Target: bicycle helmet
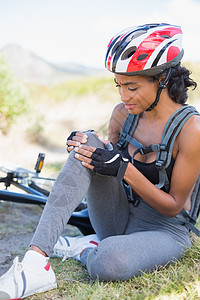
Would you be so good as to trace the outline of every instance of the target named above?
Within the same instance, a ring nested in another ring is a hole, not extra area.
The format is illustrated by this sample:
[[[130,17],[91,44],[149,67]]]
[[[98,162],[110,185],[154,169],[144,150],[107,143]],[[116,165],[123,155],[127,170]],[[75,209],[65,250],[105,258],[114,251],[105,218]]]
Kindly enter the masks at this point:
[[[164,23],[158,23],[156,24],[147,24],[140,26],[126,29],[112,38],[108,46],[105,62],[106,68],[111,72],[123,75],[142,75],[153,76],[161,73],[165,70],[178,64],[183,56],[182,41],[182,31],[180,26],[172,25]]]

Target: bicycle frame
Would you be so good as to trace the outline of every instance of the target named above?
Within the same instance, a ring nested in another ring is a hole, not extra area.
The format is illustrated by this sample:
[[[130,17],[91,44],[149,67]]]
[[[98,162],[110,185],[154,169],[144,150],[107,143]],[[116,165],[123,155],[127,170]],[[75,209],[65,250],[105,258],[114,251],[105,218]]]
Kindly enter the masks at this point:
[[[5,189],[4,190],[0,189],[0,200],[13,202],[31,204],[40,204],[44,205],[46,203],[49,192],[43,189],[36,185],[32,179],[47,180],[54,180],[48,178],[38,177],[37,174],[36,174],[32,172],[32,175],[29,179],[28,175],[28,173],[24,175],[20,176],[20,174],[15,171],[9,171],[5,177],[1,177],[0,179],[0,183],[4,183],[5,187]],[[13,186],[25,192],[26,193],[7,190],[9,186]],[[27,184],[26,185],[19,181],[22,181],[25,180]]]
[[[4,183],[5,189],[0,189],[0,201],[5,201],[19,203],[23,204],[28,204],[45,205],[47,201],[49,193],[46,189],[42,188],[35,183],[35,180],[44,181],[55,181],[55,179],[44,177],[39,176],[39,172],[34,172],[20,168],[15,170],[10,170],[5,168],[0,168],[7,175],[4,177],[0,177],[0,183]],[[72,213],[72,215],[69,220],[68,224],[75,226],[82,232],[82,234],[86,235],[94,233],[89,217],[88,213],[88,209],[84,207],[86,207],[84,202],[82,202],[82,205],[80,204],[76,211]],[[16,190],[8,190],[9,186],[13,186],[23,192],[16,192]],[[36,171],[39,165],[41,171],[41,163],[37,161],[36,166],[37,166]],[[43,163],[44,158],[41,162]]]

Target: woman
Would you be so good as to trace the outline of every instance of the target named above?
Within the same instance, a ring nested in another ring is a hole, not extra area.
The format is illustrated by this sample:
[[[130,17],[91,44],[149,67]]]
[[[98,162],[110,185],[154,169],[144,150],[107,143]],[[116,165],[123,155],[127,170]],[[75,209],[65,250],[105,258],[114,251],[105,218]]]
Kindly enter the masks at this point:
[[[31,242],[31,247],[20,264],[16,259],[10,270],[0,279],[0,299],[22,297],[56,287],[56,281],[55,276],[48,262],[48,256],[58,256],[73,257],[80,260],[87,268],[90,275],[93,279],[108,280],[126,280],[145,271],[153,270],[158,266],[163,266],[184,254],[186,248],[191,246],[187,227],[178,221],[183,208],[189,211],[191,202],[191,193],[199,175],[200,167],[200,120],[198,115],[192,115],[187,121],[176,138],[172,151],[172,157],[167,170],[169,182],[169,189],[164,186],[158,189],[159,179],[159,172],[155,164],[157,151],[142,154],[136,150],[136,145],[148,146],[152,144],[160,145],[164,128],[169,118],[183,106],[187,99],[187,87],[196,87],[196,83],[189,78],[189,71],[179,65],[183,54],[181,43],[182,33],[180,27],[167,24],[147,24],[147,25],[131,28],[115,36],[109,44],[106,57],[106,66],[108,70],[114,73],[116,85],[119,90],[122,102],[114,108],[109,125],[109,142],[102,142],[94,133],[88,132],[73,132],[67,142],[70,153],[69,158],[60,173],[53,188],[34,236]],[[71,214],[86,194],[90,218],[97,235],[75,238],[59,237]],[[124,122],[129,114],[139,116],[132,138],[121,151],[116,147]],[[124,184],[130,186],[131,196],[131,202],[125,191]],[[135,152],[133,161],[130,159]]]

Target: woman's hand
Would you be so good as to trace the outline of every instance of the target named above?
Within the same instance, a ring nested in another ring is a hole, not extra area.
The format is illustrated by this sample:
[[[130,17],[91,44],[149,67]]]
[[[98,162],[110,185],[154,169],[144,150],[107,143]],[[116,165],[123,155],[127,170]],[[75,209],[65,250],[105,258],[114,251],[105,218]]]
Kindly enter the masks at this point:
[[[66,145],[67,147],[67,152],[69,153],[75,148],[73,147],[78,147],[82,144],[88,143],[87,142],[88,137],[87,134],[85,132],[75,131],[73,131],[69,136],[67,139]],[[92,130],[89,131],[91,131],[98,136],[97,132],[96,132]]]
[[[81,161],[84,166],[97,173],[101,175],[112,176],[117,176],[121,165],[122,165],[122,161],[124,164],[125,162],[126,168],[128,164],[128,159],[123,158],[120,151],[118,149],[115,145],[111,143],[107,143],[105,146],[105,149],[92,147],[85,145],[80,145],[80,147],[75,147],[75,151],[76,151],[75,157]]]
[[[82,144],[86,143],[87,141],[88,136],[84,133],[79,131],[73,131],[67,139],[67,140],[66,144],[68,153],[69,153],[75,148],[73,147],[77,147],[81,145]]]
[[[94,168],[91,164],[92,159],[91,158],[92,155],[96,149],[97,148],[85,145],[81,145],[80,143],[80,146],[74,148],[75,152],[76,152],[75,157],[76,158],[81,161],[83,166],[87,167],[88,169],[93,170]]]

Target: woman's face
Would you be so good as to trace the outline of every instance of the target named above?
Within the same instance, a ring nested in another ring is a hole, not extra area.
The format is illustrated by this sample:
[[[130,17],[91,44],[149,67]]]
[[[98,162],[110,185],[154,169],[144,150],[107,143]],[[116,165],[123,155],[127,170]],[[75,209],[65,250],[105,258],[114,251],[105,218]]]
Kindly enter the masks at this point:
[[[118,86],[120,97],[121,95],[121,99],[124,103],[126,109],[132,114],[138,114],[145,111],[146,109],[150,107],[151,104],[155,101],[158,88],[158,82],[156,79],[155,81],[151,80],[153,78],[149,78],[144,76],[130,76],[115,74],[115,80],[114,78],[117,88]]]

